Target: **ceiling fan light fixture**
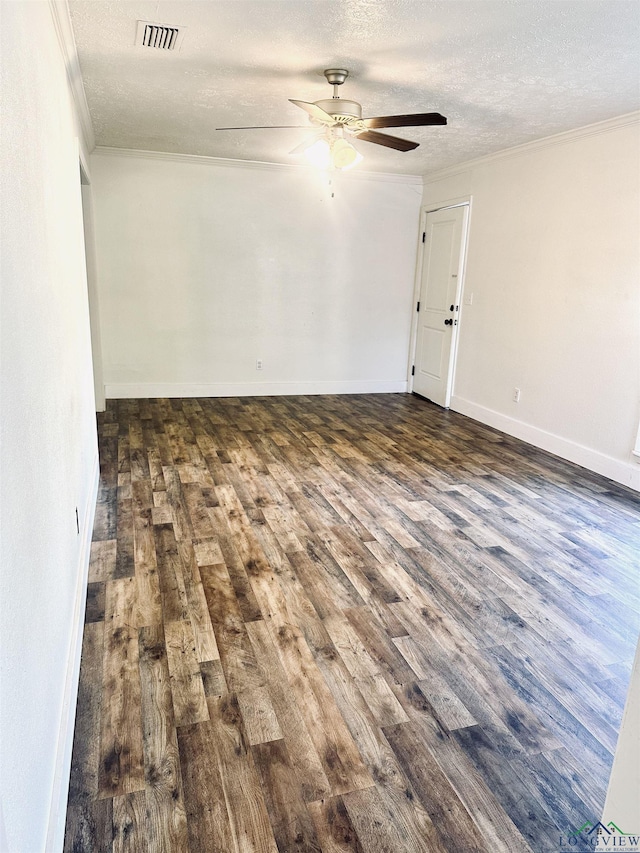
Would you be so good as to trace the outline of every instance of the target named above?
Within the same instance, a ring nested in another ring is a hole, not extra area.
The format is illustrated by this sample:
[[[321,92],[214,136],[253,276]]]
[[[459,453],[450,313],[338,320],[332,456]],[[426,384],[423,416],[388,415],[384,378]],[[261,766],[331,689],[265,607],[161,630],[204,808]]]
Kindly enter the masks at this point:
[[[330,168],[332,164],[331,148],[328,141],[324,138],[317,140],[304,150],[304,156],[311,165],[317,168],[324,169]]]
[[[329,84],[334,86],[333,98],[309,102],[290,98],[289,102],[306,112],[311,125],[322,138],[311,143],[303,142],[288,153],[295,155],[303,153],[310,164],[321,169],[337,169],[342,171],[352,168],[364,159],[354,146],[344,138],[345,132],[365,142],[404,152],[413,151],[420,143],[379,132],[377,128],[400,127],[423,127],[447,124],[447,119],[438,112],[390,115],[362,118],[362,108],[360,103],[338,97],[339,87],[349,75],[347,69],[326,69],[324,73]],[[215,130],[245,130],[268,129],[254,126],[217,128]],[[294,128],[299,126],[275,125],[271,128]]]
[[[362,156],[352,144],[343,138],[336,139],[331,147],[331,158],[334,168],[345,171],[354,167],[363,160]]]

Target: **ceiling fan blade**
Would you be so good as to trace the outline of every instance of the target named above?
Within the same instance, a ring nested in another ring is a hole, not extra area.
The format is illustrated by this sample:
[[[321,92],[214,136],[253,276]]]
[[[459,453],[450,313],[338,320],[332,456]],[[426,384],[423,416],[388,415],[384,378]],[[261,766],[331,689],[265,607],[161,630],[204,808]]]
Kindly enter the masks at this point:
[[[314,119],[323,123],[335,124],[335,119],[329,114],[315,104],[307,102],[291,99],[289,101],[304,110]]]
[[[215,128],[215,130],[233,130],[256,129],[302,129],[309,130],[308,124],[303,126],[249,126],[231,127],[227,127]]]
[[[418,147],[419,143],[406,140],[390,135],[368,130],[355,134],[357,139],[369,142],[402,151],[407,151],[412,150]]]
[[[368,127],[373,128],[424,126],[447,125],[447,118],[438,113],[422,113],[420,114],[412,114],[376,117],[363,119],[363,123]]]

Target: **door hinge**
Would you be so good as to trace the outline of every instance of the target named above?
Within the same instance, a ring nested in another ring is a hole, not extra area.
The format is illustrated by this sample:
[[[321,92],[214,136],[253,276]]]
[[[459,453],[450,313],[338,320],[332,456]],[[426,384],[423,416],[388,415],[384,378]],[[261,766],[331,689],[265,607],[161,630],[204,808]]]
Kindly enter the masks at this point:
[[[422,243],[425,243],[426,237],[426,230],[422,235]]]
[[[420,310],[420,300],[419,302],[418,300],[417,305],[416,311],[419,312]]]
[[[415,374],[415,365],[413,365],[412,368],[411,375],[414,376]]]

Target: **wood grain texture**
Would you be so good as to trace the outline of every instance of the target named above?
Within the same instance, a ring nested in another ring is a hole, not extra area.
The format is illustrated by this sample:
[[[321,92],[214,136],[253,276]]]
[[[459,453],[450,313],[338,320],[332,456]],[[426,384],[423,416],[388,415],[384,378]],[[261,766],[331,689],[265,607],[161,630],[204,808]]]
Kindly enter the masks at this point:
[[[144,791],[113,797],[113,842],[112,847],[113,853],[140,853],[149,849],[146,831],[146,799]]]
[[[270,631],[263,621],[253,621],[247,625],[247,630],[264,679],[268,686],[271,699],[286,743],[293,768],[301,785],[304,799],[308,801],[320,799],[330,794],[331,787],[302,712],[297,702],[292,702],[291,687]]]
[[[64,853],[82,853],[82,851],[92,851],[92,853],[112,853],[113,845],[113,799],[103,799],[80,804],[71,800],[68,802],[64,846]]]
[[[187,827],[182,781],[180,770],[177,737],[164,630],[162,626],[142,627],[139,632],[139,664],[141,680],[141,692],[146,804],[146,835],[148,839],[149,850],[160,851],[167,848],[178,851],[188,850]]]
[[[166,622],[164,628],[167,658],[176,727],[209,720],[207,704],[202,679],[202,675],[196,653],[195,640],[190,622]]]
[[[109,540],[94,540],[91,545],[89,573],[88,578],[88,583],[97,582],[103,582],[113,578],[116,564],[116,558],[117,540],[113,539]]]
[[[563,831],[601,814],[640,626],[640,500],[635,493],[473,421],[406,394],[320,397],[112,400],[98,420],[101,475],[95,519],[65,840],[66,851],[106,851],[394,853],[554,853]]]
[[[238,851],[247,849],[267,853],[274,853],[277,849],[265,804],[265,796],[246,736],[236,696],[230,695],[222,698],[212,697],[208,699],[211,722],[209,730],[214,741],[229,821]]]
[[[144,790],[144,774],[142,740],[140,681],[138,662],[138,630],[132,622],[135,612],[135,577],[129,577],[107,582],[102,678],[103,692],[101,707],[100,758],[98,789],[98,799]]]
[[[296,851],[312,853],[320,853],[320,847],[313,822],[305,804],[302,793],[291,763],[284,740],[273,740],[267,743],[259,743],[252,747],[253,758],[258,771],[265,796],[265,800],[279,853],[292,853]]]
[[[282,732],[267,687],[263,686],[251,688],[241,692],[237,696],[240,709],[245,728],[248,741],[252,746],[282,739]]]
[[[336,796],[325,800],[317,801],[308,804],[308,809],[313,819],[320,848],[325,853],[363,853],[363,848],[356,831],[351,821],[341,796]]]
[[[225,800],[225,791],[221,777],[221,770],[212,723],[182,727],[178,732],[178,740],[187,819],[189,846],[191,853],[204,853],[209,850],[234,851],[238,849],[236,843]]]
[[[100,760],[100,719],[103,696],[102,681],[104,621],[85,624],[78,692],[78,713],[74,732],[73,759],[70,777],[65,844],[65,852],[81,849],[102,849],[103,824],[111,825],[111,800],[97,801],[99,764]],[[105,804],[109,807],[108,816],[104,810]]]

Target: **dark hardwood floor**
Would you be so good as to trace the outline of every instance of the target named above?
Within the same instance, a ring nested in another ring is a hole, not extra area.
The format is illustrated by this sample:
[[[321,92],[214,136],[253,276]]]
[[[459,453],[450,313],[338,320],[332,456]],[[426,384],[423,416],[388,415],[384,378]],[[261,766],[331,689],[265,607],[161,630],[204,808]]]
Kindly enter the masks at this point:
[[[65,845],[66,851],[244,851],[363,851],[367,853],[540,853],[560,850],[568,832],[600,817],[640,624],[639,574],[640,500],[631,491],[465,418],[408,395],[113,401],[99,418],[101,477],[92,551]]]

